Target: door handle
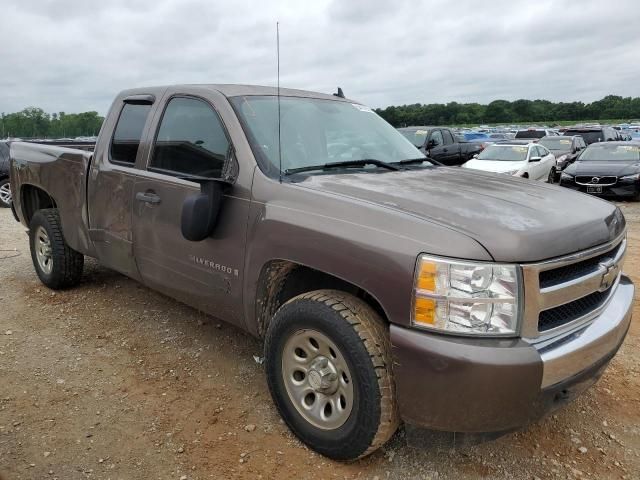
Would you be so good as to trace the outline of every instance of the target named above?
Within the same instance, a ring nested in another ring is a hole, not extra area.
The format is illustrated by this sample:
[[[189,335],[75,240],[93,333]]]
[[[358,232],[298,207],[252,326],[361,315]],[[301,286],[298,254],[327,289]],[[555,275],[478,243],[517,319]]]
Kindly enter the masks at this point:
[[[136,200],[147,203],[152,204],[159,204],[161,200],[159,196],[156,194],[152,192],[140,192],[136,193]]]

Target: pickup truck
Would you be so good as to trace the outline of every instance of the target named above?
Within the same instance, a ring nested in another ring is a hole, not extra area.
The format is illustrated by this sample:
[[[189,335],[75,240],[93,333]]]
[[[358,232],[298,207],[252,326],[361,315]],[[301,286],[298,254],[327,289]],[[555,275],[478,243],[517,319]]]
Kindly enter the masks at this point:
[[[118,94],[104,122],[94,151],[16,142],[10,146],[13,211],[27,229],[35,273],[51,289],[71,288],[81,281],[85,255],[144,284],[243,329],[264,341],[266,380],[275,404],[287,425],[307,446],[331,458],[345,460],[366,456],[389,440],[401,422],[426,429],[461,434],[498,434],[522,427],[570,400],[597,380],[624,340],[631,319],[634,285],[621,271],[626,247],[626,221],[617,206],[575,192],[503,175],[449,168],[431,161],[367,106],[345,98],[291,89],[235,85],[182,85],[129,90]]]
[[[461,165],[483,150],[482,144],[478,142],[460,142],[457,137],[450,129],[442,127],[423,127],[406,127],[398,129],[403,135],[415,145],[418,149],[429,157],[444,165],[452,166]]]

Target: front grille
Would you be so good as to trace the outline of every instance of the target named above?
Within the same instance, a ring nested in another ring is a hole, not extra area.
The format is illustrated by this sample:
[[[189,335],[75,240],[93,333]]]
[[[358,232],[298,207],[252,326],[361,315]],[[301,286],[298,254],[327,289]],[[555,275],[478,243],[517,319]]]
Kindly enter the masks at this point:
[[[541,312],[539,316],[538,325],[538,331],[543,332],[558,327],[570,322],[578,319],[584,316],[603,305],[609,295],[611,288],[602,292],[595,292],[572,302],[547,310]]]
[[[540,288],[547,288],[585,276],[597,270],[601,261],[608,258],[615,258],[615,257],[621,245],[617,245],[613,250],[597,256],[587,259],[583,261],[550,270],[540,272],[539,277]]]
[[[583,251],[539,263],[521,265],[525,290],[524,311],[524,319],[521,331],[524,338],[544,340],[555,334],[560,334],[575,325],[588,321],[600,312],[617,287],[626,250],[626,239],[622,235],[614,241]],[[608,287],[604,292],[600,291],[604,286]]]
[[[576,181],[577,183],[593,185],[603,185],[614,184],[618,181],[616,176],[602,176],[592,175],[590,176],[576,176]],[[594,181],[595,178],[598,181]]]

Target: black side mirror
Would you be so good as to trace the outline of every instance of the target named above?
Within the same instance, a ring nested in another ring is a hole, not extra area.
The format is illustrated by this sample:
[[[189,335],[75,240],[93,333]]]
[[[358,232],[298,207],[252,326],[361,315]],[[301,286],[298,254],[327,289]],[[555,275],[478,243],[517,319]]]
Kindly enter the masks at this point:
[[[435,145],[435,141],[431,139],[427,142],[426,147],[428,149],[433,148]]]
[[[184,238],[191,241],[202,241],[212,234],[216,226],[223,201],[224,195],[224,187],[225,183],[217,179],[199,178],[187,177],[187,179],[200,183],[201,189],[200,193],[187,197],[183,204],[181,218],[181,230]]]

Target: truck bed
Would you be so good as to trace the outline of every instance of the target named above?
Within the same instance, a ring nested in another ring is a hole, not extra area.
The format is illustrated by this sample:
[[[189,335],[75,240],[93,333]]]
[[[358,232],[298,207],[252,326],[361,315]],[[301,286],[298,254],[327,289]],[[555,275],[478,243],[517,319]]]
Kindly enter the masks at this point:
[[[92,152],[75,148],[68,148],[63,146],[26,142],[12,142],[10,146],[10,172],[15,210],[22,223],[27,227],[36,204],[39,200],[39,190],[47,192],[52,204],[59,209],[65,238],[70,247],[78,251],[89,255],[93,253],[92,244],[89,240],[86,206],[86,176],[92,157]]]

